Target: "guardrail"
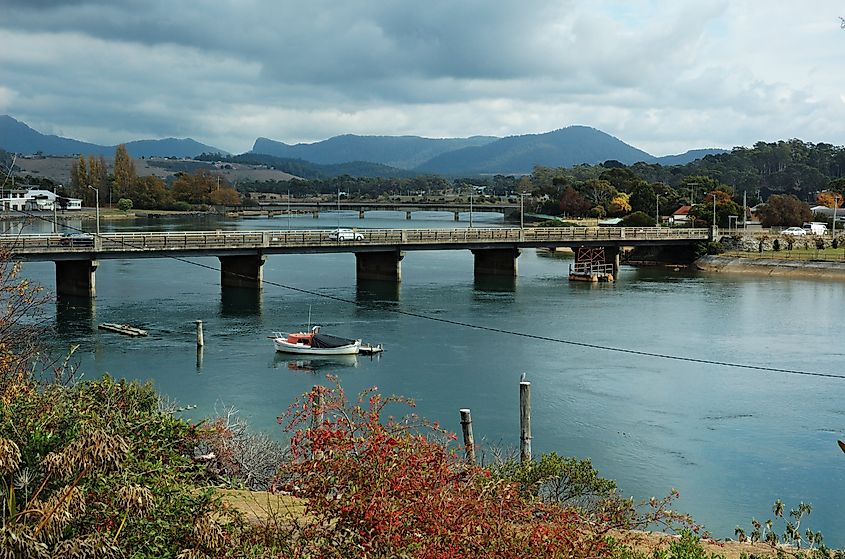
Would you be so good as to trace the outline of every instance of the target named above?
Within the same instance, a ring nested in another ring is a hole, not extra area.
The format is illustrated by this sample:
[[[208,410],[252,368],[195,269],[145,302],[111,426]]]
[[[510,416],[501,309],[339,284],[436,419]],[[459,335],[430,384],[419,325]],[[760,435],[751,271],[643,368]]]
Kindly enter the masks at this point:
[[[550,228],[468,228],[446,229],[357,229],[364,239],[351,241],[332,240],[329,230],[218,231],[109,233],[94,237],[93,242],[88,239],[74,239],[56,234],[0,236],[0,247],[17,254],[77,252],[139,252],[177,250],[202,250],[340,247],[379,245],[395,245],[410,248],[416,245],[461,245],[483,243],[523,244],[527,245],[608,241],[615,243],[653,241],[695,241],[708,239],[708,229],[581,227],[554,227]]]

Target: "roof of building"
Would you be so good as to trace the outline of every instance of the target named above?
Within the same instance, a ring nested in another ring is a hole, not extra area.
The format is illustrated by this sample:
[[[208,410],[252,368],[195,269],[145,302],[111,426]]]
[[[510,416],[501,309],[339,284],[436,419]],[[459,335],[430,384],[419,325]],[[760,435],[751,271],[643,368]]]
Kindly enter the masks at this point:
[[[684,205],[677,209],[672,215],[688,215],[692,207],[692,206],[688,205]]]

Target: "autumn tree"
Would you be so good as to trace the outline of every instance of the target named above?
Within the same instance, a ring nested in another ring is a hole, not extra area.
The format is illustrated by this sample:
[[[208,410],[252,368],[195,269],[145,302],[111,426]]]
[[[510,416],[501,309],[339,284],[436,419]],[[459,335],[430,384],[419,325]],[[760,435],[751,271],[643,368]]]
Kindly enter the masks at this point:
[[[608,205],[608,214],[612,216],[621,216],[630,213],[632,209],[629,200],[629,195],[626,193],[619,193],[611,199]]]
[[[564,214],[572,216],[583,216],[591,207],[590,202],[580,193],[574,188],[570,186],[564,190],[559,202],[560,209]]]
[[[193,204],[236,205],[240,205],[240,195],[230,186],[224,178],[217,174],[213,174],[206,170],[201,170],[193,174],[182,173],[173,183],[172,192],[175,200]]]
[[[690,212],[690,216],[694,218],[696,224],[710,226],[713,224],[714,212],[714,198],[715,200],[715,214],[716,224],[720,227],[728,227],[730,224],[730,216],[740,216],[743,210],[737,203],[733,201],[731,194],[722,190],[713,190],[705,195],[702,203],[694,206]]]
[[[136,177],[136,172],[134,162],[128,153],[124,144],[121,144],[116,147],[114,166],[114,195],[118,198],[124,197],[131,198],[131,191],[132,185]]]
[[[761,211],[763,227],[782,226],[799,226],[803,223],[812,219],[812,213],[808,204],[791,195],[771,195]]]
[[[828,208],[834,208],[834,203],[836,208],[841,208],[844,202],[842,194],[840,192],[826,191],[822,191],[816,197],[817,204],[822,205]]]
[[[84,197],[84,191],[89,183],[88,167],[84,156],[80,155],[78,159],[71,165],[71,188],[72,194],[81,198]]]

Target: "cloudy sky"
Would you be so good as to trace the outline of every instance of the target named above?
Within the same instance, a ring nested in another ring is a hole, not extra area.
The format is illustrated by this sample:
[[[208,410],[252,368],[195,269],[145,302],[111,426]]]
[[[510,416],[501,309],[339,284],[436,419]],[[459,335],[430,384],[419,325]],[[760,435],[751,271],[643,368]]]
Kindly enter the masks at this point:
[[[0,0],[0,114],[7,114],[41,131],[103,144],[147,138],[188,137],[237,153],[248,151],[258,135],[290,143],[315,141],[343,133],[440,137],[537,133],[575,124],[594,126],[658,156],[699,147],[729,147],[790,138],[845,145],[845,30],[839,27],[845,8],[844,1],[728,0],[413,0]]]

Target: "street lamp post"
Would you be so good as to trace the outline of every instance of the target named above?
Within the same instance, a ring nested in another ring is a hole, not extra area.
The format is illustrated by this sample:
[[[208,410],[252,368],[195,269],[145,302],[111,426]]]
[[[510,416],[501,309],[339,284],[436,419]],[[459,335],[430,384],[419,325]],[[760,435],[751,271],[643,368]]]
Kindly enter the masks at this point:
[[[520,229],[524,229],[524,197],[528,194],[526,193],[520,193]]]
[[[99,205],[99,193],[98,189],[88,184],[88,188],[94,190],[95,194],[96,214],[96,230],[98,239],[100,235],[100,228]]]
[[[470,200],[469,221],[469,227],[472,228],[473,226],[473,200],[474,188],[471,188],[470,193]]]
[[[832,238],[836,238],[835,237],[836,215],[837,211],[838,195],[834,194],[834,204],[833,211],[832,228],[831,232]]]

